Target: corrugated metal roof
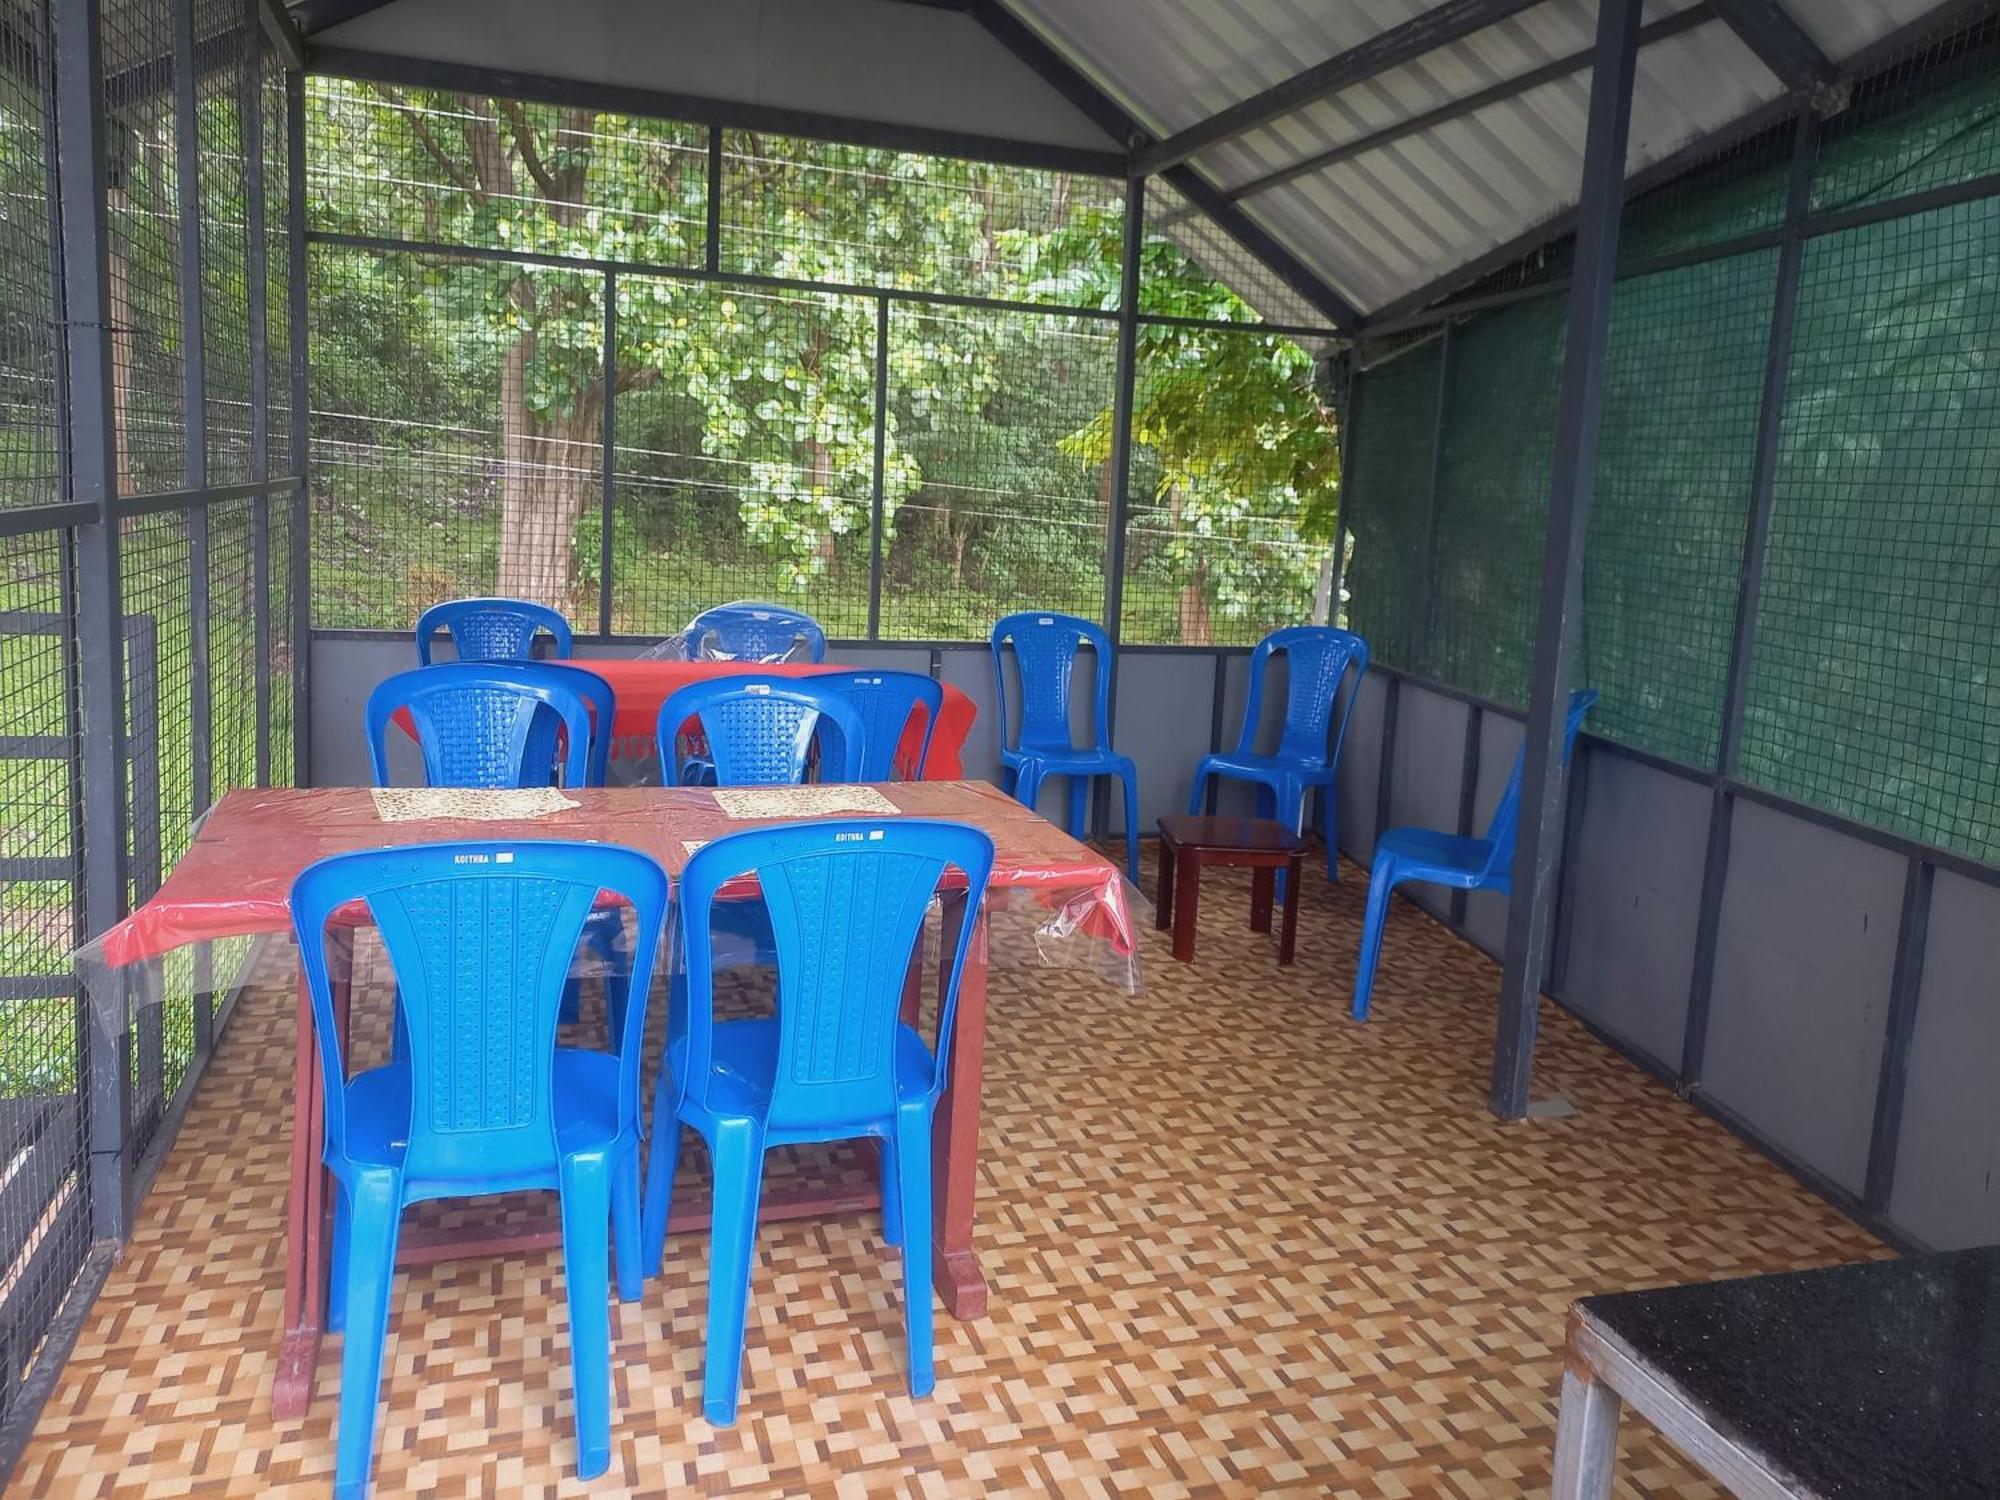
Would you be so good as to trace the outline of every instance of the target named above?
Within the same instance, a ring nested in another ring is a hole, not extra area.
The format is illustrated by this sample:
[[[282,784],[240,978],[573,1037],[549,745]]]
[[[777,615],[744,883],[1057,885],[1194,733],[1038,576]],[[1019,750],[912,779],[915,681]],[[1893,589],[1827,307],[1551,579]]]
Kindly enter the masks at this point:
[[[1243,211],[1365,314],[1428,284],[1574,206],[1580,178],[1590,73],[1585,66],[1561,78],[1239,199]],[[1429,9],[1434,0],[1352,0],[1338,5],[1279,0],[1003,0],[1156,136],[1169,136]],[[1226,190],[1590,48],[1597,13],[1592,0],[1547,2],[1194,156],[1192,166]],[[1627,170],[1633,173],[1739,120],[1783,93],[1783,86],[1726,24],[1714,19],[1650,43],[1640,51]],[[1836,63],[1931,9],[1931,0],[1784,0],[1794,19]],[[1644,12],[1649,23],[1684,10],[1684,0],[1655,0]]]

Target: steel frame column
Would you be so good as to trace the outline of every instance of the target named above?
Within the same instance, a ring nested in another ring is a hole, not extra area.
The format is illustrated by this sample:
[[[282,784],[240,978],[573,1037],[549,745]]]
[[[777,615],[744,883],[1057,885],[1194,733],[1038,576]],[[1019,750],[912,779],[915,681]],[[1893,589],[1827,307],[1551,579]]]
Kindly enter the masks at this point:
[[[240,83],[242,133],[245,146],[245,263],[250,361],[251,480],[261,483],[270,479],[268,287],[263,111],[260,44],[264,0],[243,0],[245,43]],[[258,786],[268,786],[271,775],[272,688],[271,663],[273,633],[270,556],[270,496],[262,493],[252,500],[251,533],[254,610],[254,651],[256,744],[255,779]]]
[[[598,632],[608,640],[612,633],[614,569],[613,548],[615,513],[615,470],[617,343],[619,335],[617,309],[618,280],[616,272],[607,270],[603,276],[603,323],[600,506],[599,581]]]
[[[1492,1110],[1503,1118],[1522,1118],[1527,1112],[1538,1006],[1550,938],[1549,903],[1565,822],[1563,740],[1567,698],[1578,629],[1582,570],[1592,489],[1640,20],[1641,0],[1601,0],[1596,34],[1573,280],[1570,298],[1547,529],[1525,752],[1521,829],[1514,869],[1490,1097]]]
[[[1117,650],[1122,641],[1122,606],[1131,463],[1131,441],[1135,393],[1141,269],[1145,224],[1145,178],[1136,176],[1128,182],[1125,192],[1112,437],[1110,486],[1103,625],[1113,647],[1107,722],[1115,744],[1119,676]],[[1093,832],[1101,839],[1109,832],[1110,783],[1101,779],[1095,793],[1092,822]],[[1129,832],[1136,841],[1136,829]]]
[[[287,232],[291,400],[290,464],[300,480],[291,498],[289,603],[291,610],[294,753],[294,780],[297,785],[310,785],[310,662],[312,646],[312,599],[310,565],[309,411],[305,129],[304,74],[295,70],[286,72]]]
[[[1717,774],[1713,789],[1678,1085],[1684,1097],[1700,1087],[1736,797],[1729,785],[1737,771],[1764,566],[1773,509],[1780,435],[1817,148],[1817,121],[1811,109],[1801,109],[1797,120],[1760,403],[1750,499],[1717,754]]]
[[[883,296],[877,300],[873,381],[873,454],[871,488],[870,572],[866,632],[868,641],[879,641],[884,567],[885,535],[886,408],[888,397],[888,347],[891,311],[889,297]]]
[[[61,217],[64,306],[63,408],[68,422],[69,500],[94,506],[98,518],[77,528],[77,638],[82,669],[79,695],[83,726],[79,752],[82,803],[81,884],[84,934],[95,937],[125,915],[127,847],[122,616],[118,523],[114,510],[117,471],[103,109],[98,0],[66,0],[54,7],[58,174],[63,210]],[[82,1085],[88,1097],[92,1236],[123,1240],[130,1231],[128,1025],[82,995],[86,1038]]]

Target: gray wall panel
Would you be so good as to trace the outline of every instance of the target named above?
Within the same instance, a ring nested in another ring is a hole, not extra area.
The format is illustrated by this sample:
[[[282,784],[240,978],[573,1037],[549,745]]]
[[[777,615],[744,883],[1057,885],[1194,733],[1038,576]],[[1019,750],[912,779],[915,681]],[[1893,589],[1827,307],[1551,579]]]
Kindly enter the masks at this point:
[[[1185,811],[1196,765],[1209,750],[1211,713],[1216,683],[1216,656],[1153,652],[1126,652],[1120,657],[1115,748],[1133,759],[1139,771],[1139,812],[1141,836],[1155,836],[1160,815]],[[1110,781],[1111,830],[1123,834],[1122,792]]]
[[[1663,1063],[1677,1067],[1682,1052],[1711,795],[1706,787],[1608,752],[1584,750],[1587,782],[1581,825],[1565,890],[1569,906],[1565,1001],[1580,1014]]]
[[[416,665],[412,644],[402,637],[377,640],[315,638],[311,650],[311,769],[315,786],[369,786],[373,780],[364,725],[365,702],[379,681]],[[421,762],[406,736],[393,732],[389,737],[391,772],[400,783],[413,784],[421,780]]]
[[[1000,735],[990,655],[983,648],[976,650],[946,650],[941,657],[941,681],[966,693],[978,712],[974,726],[966,741],[963,759],[967,778],[998,782]],[[1045,805],[1054,809],[1057,804],[1053,793]]]
[[[1855,1194],[1863,1187],[1905,873],[1902,857],[1834,831],[1739,799],[1734,809],[1729,870],[1723,897],[1702,1084],[1703,1091],[1794,1157]]]
[[[2000,1154],[2000,1004],[1996,1004],[1996,975],[2000,975],[2000,889],[1942,871],[1935,876],[1890,1212],[1893,1219],[1930,1247],[1952,1249],[2000,1242],[2000,1189],[1995,1182]]]
[[[1473,832],[1483,834],[1504,790],[1526,734],[1522,723],[1499,713],[1489,712],[1482,714],[1478,787],[1475,798]],[[1466,908],[1466,936],[1490,954],[1499,955],[1505,948],[1508,898],[1495,892],[1474,892],[1469,895]]]
[[[1224,698],[1220,750],[1234,749],[1243,725],[1248,699],[1249,673],[1247,656],[1239,654],[1224,658]],[[1224,815],[1250,816],[1255,812],[1255,791],[1249,784],[1224,778],[1217,783],[1217,812]],[[1268,735],[1275,735],[1275,721],[1270,718],[1267,699],[1265,723],[1273,726]],[[1273,685],[1280,679],[1273,677]]]
[[[1390,825],[1450,830],[1456,828],[1468,707],[1461,702],[1405,682],[1400,689],[1396,741],[1392,749]],[[1434,885],[1413,883],[1399,887],[1399,892],[1443,920],[1449,917],[1450,892]]]
[[[1383,715],[1389,679],[1377,671],[1361,679],[1339,765],[1337,838],[1346,856],[1366,868],[1372,857],[1382,744]]]

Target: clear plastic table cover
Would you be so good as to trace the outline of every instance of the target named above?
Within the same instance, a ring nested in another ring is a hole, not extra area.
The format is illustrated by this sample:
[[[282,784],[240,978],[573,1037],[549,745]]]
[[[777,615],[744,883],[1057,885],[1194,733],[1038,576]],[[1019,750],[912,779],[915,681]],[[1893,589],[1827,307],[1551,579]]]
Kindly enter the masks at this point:
[[[733,832],[786,820],[730,818],[709,788],[615,787],[564,791],[577,806],[526,819],[391,822],[381,819],[369,788],[236,790],[224,795],[198,825],[192,844],[150,901],[73,956],[94,1022],[104,1035],[120,1035],[144,1008],[163,1003],[163,974],[190,965],[225,988],[231,965],[247,958],[250,938],[291,932],[287,893],[299,872],[318,859],[356,850],[433,842],[501,843],[525,839],[558,839],[620,844],[649,853],[676,879],[695,848]],[[995,839],[997,858],[986,904],[986,953],[995,977],[1040,967],[1083,971],[1128,994],[1141,986],[1133,917],[1143,900],[1114,864],[985,782],[886,783],[876,788],[902,815],[972,823]],[[586,942],[573,971],[580,977],[602,977],[606,964]],[[754,902],[754,880],[723,894]],[[356,929],[371,925],[359,906],[350,916]]]

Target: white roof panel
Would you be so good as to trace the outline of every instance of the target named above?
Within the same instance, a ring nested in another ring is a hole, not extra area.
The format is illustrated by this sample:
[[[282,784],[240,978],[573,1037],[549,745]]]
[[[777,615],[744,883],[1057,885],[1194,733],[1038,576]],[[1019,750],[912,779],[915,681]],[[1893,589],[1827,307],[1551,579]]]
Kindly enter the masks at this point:
[[[1240,209],[1365,314],[1418,289],[1571,209],[1578,196],[1590,74],[1585,66],[1564,77],[1240,198]],[[1338,5],[1281,0],[1003,0],[1156,136],[1172,135],[1421,13],[1435,0],[1360,0]],[[1226,190],[1590,48],[1598,9],[1592,0],[1547,0],[1525,12],[1198,154],[1191,165]],[[1724,22],[1712,19],[1645,46],[1638,67],[1627,168],[1635,173],[1781,97],[1783,85]],[[1932,9],[1932,0],[1781,0],[1793,17],[1836,63]],[[1644,15],[1649,23],[1680,12],[1691,0],[1651,0]]]

